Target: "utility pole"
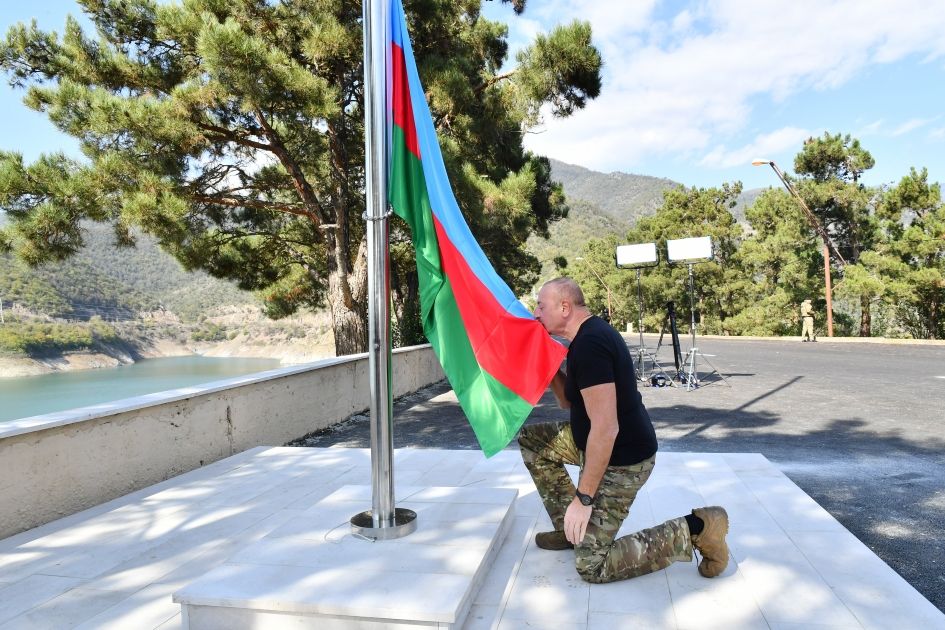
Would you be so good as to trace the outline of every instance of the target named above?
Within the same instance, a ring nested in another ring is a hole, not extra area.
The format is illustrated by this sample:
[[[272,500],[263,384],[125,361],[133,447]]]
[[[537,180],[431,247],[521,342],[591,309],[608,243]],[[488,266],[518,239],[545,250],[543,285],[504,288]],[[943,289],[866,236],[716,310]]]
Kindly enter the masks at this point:
[[[756,166],[769,165],[775,172],[785,187],[798,202],[808,221],[821,238],[823,242],[823,249],[827,326],[827,337],[833,337],[832,296],[832,291],[830,269],[830,254],[834,255],[841,265],[846,265],[846,261],[836,249],[831,241],[827,232],[801,197],[787,179],[784,174],[773,161],[759,158],[752,161],[752,165]]]
[[[608,322],[612,321],[612,311],[611,290],[609,286],[595,269],[588,263],[588,267],[597,278],[601,284],[606,289],[607,295],[607,308]],[[582,257],[578,257],[574,259],[577,260],[588,262]]]

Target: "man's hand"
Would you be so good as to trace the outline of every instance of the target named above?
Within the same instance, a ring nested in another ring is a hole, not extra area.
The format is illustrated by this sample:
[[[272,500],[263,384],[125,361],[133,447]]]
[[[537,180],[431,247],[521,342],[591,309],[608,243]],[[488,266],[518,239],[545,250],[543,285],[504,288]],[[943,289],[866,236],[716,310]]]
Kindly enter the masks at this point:
[[[567,540],[576,546],[581,543],[585,535],[588,523],[593,510],[593,506],[585,506],[575,497],[567,508],[564,520],[564,530]]]

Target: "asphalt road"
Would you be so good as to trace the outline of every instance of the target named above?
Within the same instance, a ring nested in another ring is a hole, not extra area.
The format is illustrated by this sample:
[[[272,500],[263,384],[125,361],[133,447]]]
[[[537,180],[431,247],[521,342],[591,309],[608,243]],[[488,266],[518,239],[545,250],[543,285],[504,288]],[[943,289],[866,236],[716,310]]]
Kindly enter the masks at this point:
[[[945,346],[834,342],[802,343],[796,340],[758,341],[735,339],[699,339],[697,344],[708,360],[699,364],[702,382],[698,389],[645,387],[641,390],[663,450],[702,452],[761,452],[944,613],[945,609],[945,543],[941,532],[945,521]],[[473,449],[478,445],[448,385],[442,383],[399,400],[395,405],[394,447],[404,446]],[[369,419],[361,414],[299,443],[369,447]],[[548,393],[529,418],[528,423],[567,418]],[[664,366],[672,364],[672,352],[664,346],[658,357]],[[727,377],[728,385],[709,371],[708,361]],[[646,337],[652,351],[657,338]],[[683,338],[683,351],[689,347],[688,338]],[[629,344],[636,351],[635,337]]]

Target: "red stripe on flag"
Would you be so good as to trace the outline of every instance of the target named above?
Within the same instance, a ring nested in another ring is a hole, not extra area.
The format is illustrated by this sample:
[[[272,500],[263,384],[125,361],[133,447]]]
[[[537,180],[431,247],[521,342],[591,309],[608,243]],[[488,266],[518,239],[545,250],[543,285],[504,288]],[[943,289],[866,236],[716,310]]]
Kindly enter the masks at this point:
[[[537,320],[523,318],[511,314],[495,300],[494,296],[475,274],[452,243],[434,213],[433,218],[438,240],[442,267],[449,281],[474,353],[480,365],[493,377],[532,405],[537,403],[566,354],[566,349],[551,338]]]
[[[421,157],[413,112],[403,49],[395,43],[391,43],[392,68],[392,96],[393,122],[403,130],[407,147],[418,159]]]

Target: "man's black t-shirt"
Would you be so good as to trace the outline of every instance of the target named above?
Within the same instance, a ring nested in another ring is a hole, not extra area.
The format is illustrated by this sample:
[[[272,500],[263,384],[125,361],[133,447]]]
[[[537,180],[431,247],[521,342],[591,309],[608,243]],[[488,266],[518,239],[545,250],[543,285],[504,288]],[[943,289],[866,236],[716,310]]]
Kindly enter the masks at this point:
[[[608,383],[615,383],[619,429],[609,464],[619,466],[636,464],[657,453],[657,442],[655,432],[638,390],[631,356],[625,342],[618,332],[598,316],[593,316],[582,323],[568,350],[565,395],[571,404],[570,422],[575,443],[581,450],[585,451],[590,428],[590,421],[580,390],[593,386]]]

